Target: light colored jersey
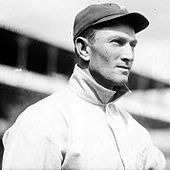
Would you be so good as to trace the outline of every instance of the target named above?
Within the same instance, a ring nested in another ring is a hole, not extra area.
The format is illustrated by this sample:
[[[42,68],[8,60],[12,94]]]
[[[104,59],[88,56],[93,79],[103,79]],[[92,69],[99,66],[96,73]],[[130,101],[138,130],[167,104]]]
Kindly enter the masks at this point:
[[[116,99],[128,90],[125,88],[120,88],[118,92],[106,89],[99,85],[87,75],[77,66],[76,66],[73,74],[70,80],[68,88],[54,94],[42,100],[26,109],[18,118],[12,127],[8,130],[6,132],[3,139],[5,150],[3,160],[3,170],[18,170],[22,169],[29,170],[99,170],[149,170],[150,168],[153,170],[162,170],[165,166],[165,160],[163,155],[153,144],[149,134],[145,128],[144,128],[125,111],[114,104],[115,99]]]

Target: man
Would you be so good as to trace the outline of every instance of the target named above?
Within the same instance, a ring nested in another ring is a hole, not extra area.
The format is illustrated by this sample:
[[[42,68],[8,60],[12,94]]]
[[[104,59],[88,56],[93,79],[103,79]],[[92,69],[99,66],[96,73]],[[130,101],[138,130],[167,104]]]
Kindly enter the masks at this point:
[[[68,88],[56,93],[28,108],[20,115],[16,122],[5,134],[3,139],[5,148],[3,163],[3,169],[45,169],[84,170],[162,170],[165,166],[165,160],[163,155],[153,144],[147,131],[140,125],[125,111],[115,105],[115,101],[128,91],[127,84],[129,74],[134,58],[134,49],[137,43],[135,34],[148,26],[148,20],[142,15],[138,13],[129,13],[125,8],[115,4],[102,4],[98,5],[90,5],[79,13],[75,18],[73,35],[75,50],[79,60],[70,79]]]

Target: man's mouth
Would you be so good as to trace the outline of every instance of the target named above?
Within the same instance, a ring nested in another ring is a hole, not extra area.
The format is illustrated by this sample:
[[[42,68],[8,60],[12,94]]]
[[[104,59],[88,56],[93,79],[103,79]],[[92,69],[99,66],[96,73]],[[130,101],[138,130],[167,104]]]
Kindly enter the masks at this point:
[[[129,71],[130,69],[130,67],[128,66],[120,66],[122,65],[116,67],[123,70],[125,70]]]

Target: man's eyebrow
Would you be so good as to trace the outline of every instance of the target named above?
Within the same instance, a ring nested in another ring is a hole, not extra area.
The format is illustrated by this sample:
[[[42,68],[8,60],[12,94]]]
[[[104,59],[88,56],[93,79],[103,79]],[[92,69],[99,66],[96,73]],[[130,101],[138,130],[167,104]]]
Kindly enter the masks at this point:
[[[126,41],[129,40],[130,43],[132,43],[136,45],[137,43],[138,42],[136,38],[132,37],[127,37],[119,35],[120,36],[115,36],[115,38]]]
[[[114,35],[108,38],[109,42],[110,41],[115,39],[123,41],[127,41],[127,40],[132,44],[136,45],[138,42],[136,38],[130,38],[132,37],[128,38],[130,37],[126,37],[119,35]]]
[[[129,36],[128,37],[120,35],[113,35],[108,38],[110,39],[120,39],[125,40],[129,39],[127,40],[132,39],[129,41],[134,41],[132,42],[137,43],[137,39]]]

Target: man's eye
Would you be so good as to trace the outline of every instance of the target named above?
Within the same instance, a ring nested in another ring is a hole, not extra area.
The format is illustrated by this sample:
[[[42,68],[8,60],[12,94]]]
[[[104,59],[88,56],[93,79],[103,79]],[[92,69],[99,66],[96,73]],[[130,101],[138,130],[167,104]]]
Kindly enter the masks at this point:
[[[135,48],[137,44],[135,43],[130,43],[130,46],[133,48]]]
[[[111,39],[111,42],[116,44],[117,45],[121,46],[124,45],[125,42],[121,40],[117,39],[113,39],[112,41]]]

